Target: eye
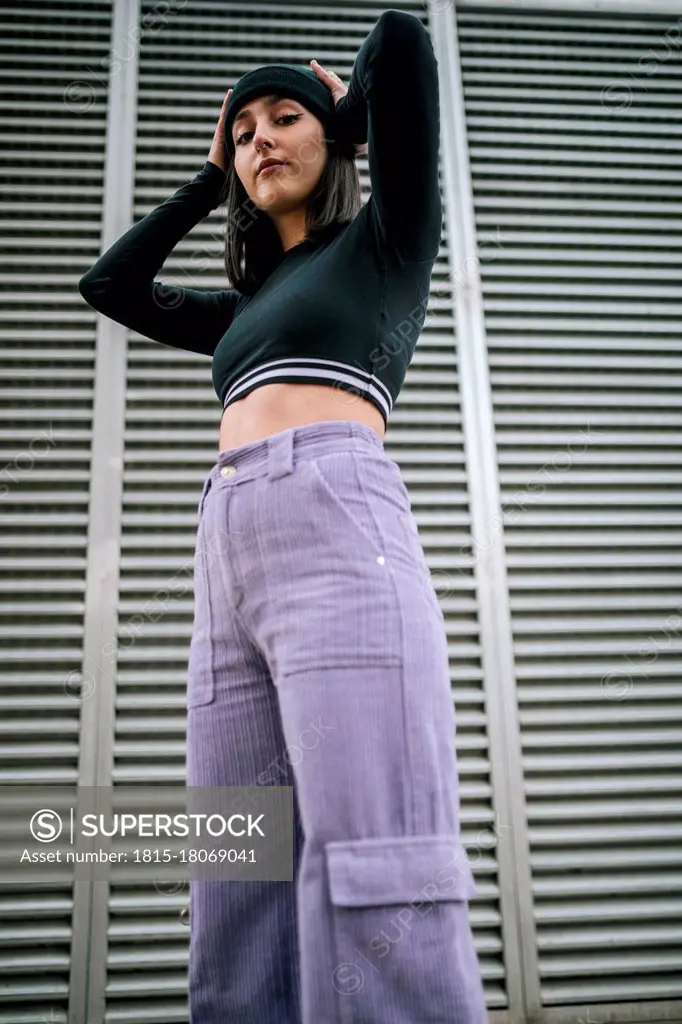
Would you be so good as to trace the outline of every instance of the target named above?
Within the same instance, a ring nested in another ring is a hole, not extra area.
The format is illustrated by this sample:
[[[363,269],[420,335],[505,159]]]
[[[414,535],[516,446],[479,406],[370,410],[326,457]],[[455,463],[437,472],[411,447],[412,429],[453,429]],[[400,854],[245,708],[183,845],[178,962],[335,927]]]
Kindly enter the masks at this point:
[[[299,119],[303,115],[299,113],[297,114],[290,113],[288,114],[280,115],[276,120],[277,124],[285,118],[294,118],[292,123]],[[236,140],[236,145],[240,145],[243,139],[248,135],[252,135],[253,132],[247,131],[238,136]]]

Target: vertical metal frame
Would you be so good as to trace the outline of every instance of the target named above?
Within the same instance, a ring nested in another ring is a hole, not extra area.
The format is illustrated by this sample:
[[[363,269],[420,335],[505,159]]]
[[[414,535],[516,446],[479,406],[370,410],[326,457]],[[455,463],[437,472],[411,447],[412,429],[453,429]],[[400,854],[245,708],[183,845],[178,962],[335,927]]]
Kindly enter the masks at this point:
[[[100,315],[97,326],[84,627],[83,675],[93,695],[83,701],[80,719],[79,787],[100,787],[107,792],[112,783],[115,718],[115,662],[103,653],[117,648],[120,547],[127,352],[127,329]],[[139,0],[113,0],[103,207],[102,252],[112,245],[132,224],[137,93]],[[105,1017],[109,883],[90,879],[75,882],[70,981],[69,1024],[103,1024]],[[117,54],[128,54],[124,59],[116,59]]]
[[[429,26],[439,66],[445,204],[451,257],[463,429],[466,458],[479,617],[497,843],[503,944],[509,1006],[508,1021],[523,1024],[540,1011],[540,988],[533,908],[529,851],[514,666],[513,642],[501,515],[492,394],[490,382],[481,283],[455,4],[454,0],[444,5],[429,6]]]

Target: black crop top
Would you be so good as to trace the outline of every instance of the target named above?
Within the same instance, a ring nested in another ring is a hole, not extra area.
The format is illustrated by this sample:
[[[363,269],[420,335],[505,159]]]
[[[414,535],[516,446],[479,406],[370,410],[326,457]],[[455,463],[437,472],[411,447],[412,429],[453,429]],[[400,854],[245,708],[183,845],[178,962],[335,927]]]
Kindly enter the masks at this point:
[[[425,319],[432,272],[441,242],[442,212],[438,172],[440,119],[437,62],[428,32],[415,15],[391,9],[383,13],[362,45],[353,66],[346,94],[335,109],[356,144],[367,142],[372,195],[349,224],[334,225],[315,241],[307,239],[283,252],[281,260],[251,297],[233,289],[214,291],[164,285],[154,278],[178,242],[218,205],[225,176],[221,168],[207,160],[199,174],[130,228],[79,281],[80,295],[97,311],[150,339],[177,348],[212,356],[213,385],[224,408],[266,383],[285,382],[326,384],[368,398],[382,414],[385,425],[400,391]]]

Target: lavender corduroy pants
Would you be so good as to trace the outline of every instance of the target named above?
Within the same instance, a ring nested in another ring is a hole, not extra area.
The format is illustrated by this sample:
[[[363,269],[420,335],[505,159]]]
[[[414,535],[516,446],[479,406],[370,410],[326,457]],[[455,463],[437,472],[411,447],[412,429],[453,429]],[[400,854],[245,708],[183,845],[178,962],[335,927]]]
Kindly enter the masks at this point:
[[[207,476],[200,501],[195,568],[195,613],[188,672],[187,779],[188,786],[291,785],[294,796],[294,881],[191,881],[190,886],[189,1022],[199,1024],[486,1024],[487,1015],[467,903],[477,890],[460,835],[454,716],[444,622],[401,474],[376,432],[359,422],[336,420],[302,425],[221,453]]]

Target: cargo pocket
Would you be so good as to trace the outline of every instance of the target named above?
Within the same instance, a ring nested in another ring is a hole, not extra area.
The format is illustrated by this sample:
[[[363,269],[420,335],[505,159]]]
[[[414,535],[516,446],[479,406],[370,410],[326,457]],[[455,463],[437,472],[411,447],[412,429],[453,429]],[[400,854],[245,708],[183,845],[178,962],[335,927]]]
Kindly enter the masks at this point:
[[[458,835],[431,835],[375,838],[327,842],[325,846],[335,943],[334,986],[340,997],[338,1007],[341,1021],[385,1019],[380,1014],[399,997],[404,1020],[419,1020],[421,1024],[451,1020],[452,1008],[474,991],[473,999],[480,998],[478,966],[468,914],[468,900],[476,895],[476,886],[466,851]]]

